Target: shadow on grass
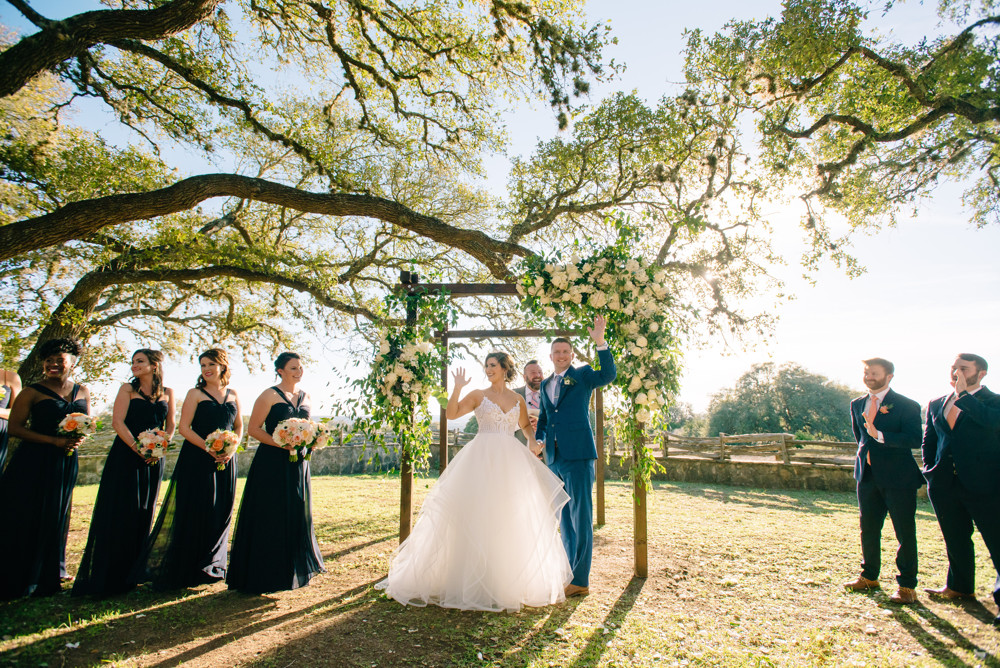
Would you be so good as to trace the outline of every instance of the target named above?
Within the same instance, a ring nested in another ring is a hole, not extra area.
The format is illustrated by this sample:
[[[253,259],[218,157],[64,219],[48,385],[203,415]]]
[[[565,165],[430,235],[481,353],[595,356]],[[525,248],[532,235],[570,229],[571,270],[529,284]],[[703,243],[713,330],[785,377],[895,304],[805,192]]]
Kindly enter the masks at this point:
[[[896,621],[916,640],[921,644],[933,658],[946,664],[966,665],[965,659],[953,652],[951,648],[933,633],[925,628],[925,624],[933,628],[937,633],[953,642],[956,647],[973,652],[979,652],[986,665],[997,665],[997,657],[970,640],[948,620],[938,615],[922,604],[911,606],[902,606],[886,602],[879,602],[879,606],[892,612],[892,618]],[[979,601],[955,602],[955,605],[962,608],[973,617],[987,624],[992,624],[993,615]]]
[[[340,550],[323,555],[324,560],[336,560],[357,551],[382,543],[398,539],[398,534],[390,534],[388,535],[373,539],[366,542],[349,546]]]
[[[290,623],[316,612],[327,614],[339,614],[363,604],[369,598],[357,598],[371,589],[377,579],[307,607],[267,619],[241,620],[231,618],[215,626],[225,627],[227,632],[200,644],[178,655],[173,655],[161,662],[149,664],[153,666],[181,665],[244,638],[281,625]],[[248,612],[274,607],[274,602],[265,595],[249,595],[236,592],[225,592],[226,604],[239,607],[245,606]],[[146,650],[154,649],[147,646]]]
[[[99,664],[105,655],[124,656],[153,653],[190,641],[216,628],[241,627],[247,624],[247,620],[274,606],[272,601],[239,597],[224,591],[205,593],[186,589],[165,593],[141,590],[123,598],[100,601],[73,599],[72,615],[77,621],[94,619],[94,623],[58,631],[61,625],[57,618],[46,616],[38,621],[39,630],[54,629],[55,633],[28,643],[7,653],[7,658],[21,661],[61,655],[61,665],[70,666]],[[101,618],[112,615],[117,618],[105,620]]]
[[[613,606],[605,617],[601,626],[595,629],[575,660],[569,664],[570,668],[588,668],[598,665],[610,641],[614,639],[647,581],[646,579],[633,576]],[[603,630],[609,631],[606,635]]]

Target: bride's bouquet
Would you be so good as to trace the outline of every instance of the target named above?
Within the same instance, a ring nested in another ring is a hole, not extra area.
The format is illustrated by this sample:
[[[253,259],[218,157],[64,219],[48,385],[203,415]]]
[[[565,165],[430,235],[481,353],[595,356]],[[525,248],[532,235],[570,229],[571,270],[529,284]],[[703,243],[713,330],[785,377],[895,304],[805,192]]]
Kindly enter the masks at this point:
[[[86,437],[96,433],[97,423],[97,419],[84,413],[75,412],[69,414],[61,420],[58,426],[59,433],[69,436],[78,437]],[[67,448],[66,455],[71,456],[76,448]]]
[[[317,439],[318,431],[318,423],[302,418],[289,418],[279,423],[276,427],[272,437],[278,445],[289,450],[289,462],[297,462],[300,455],[305,459],[310,459],[310,448]]]
[[[212,432],[205,439],[206,447],[210,453],[218,455],[231,455],[237,452],[241,438],[233,431],[220,429]],[[221,471],[224,470],[226,465],[220,462],[217,466],[217,470]]]
[[[161,459],[165,457],[169,448],[169,438],[165,431],[157,429],[152,429],[141,432],[136,438],[136,441],[138,453],[151,465],[155,465],[157,462],[151,460]]]

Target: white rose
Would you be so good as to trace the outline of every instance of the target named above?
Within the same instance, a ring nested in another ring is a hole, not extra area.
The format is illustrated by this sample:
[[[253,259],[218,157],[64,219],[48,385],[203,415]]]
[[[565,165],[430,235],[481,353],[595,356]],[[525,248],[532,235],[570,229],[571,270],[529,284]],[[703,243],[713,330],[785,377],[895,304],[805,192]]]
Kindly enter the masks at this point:
[[[544,282],[545,284],[544,278],[540,276],[536,276],[534,283],[534,286],[539,289],[544,287]]]
[[[645,423],[649,421],[651,417],[650,411],[644,408],[642,408],[637,411],[636,416],[637,421],[641,423]]]
[[[401,385],[401,389],[403,393],[408,393],[410,390],[410,383],[406,381],[404,381]]]
[[[655,387],[657,383],[653,380],[651,379],[647,379],[642,383],[646,390],[651,389]]]
[[[607,297],[603,292],[595,292],[589,296],[589,305],[594,308],[599,309],[605,306],[608,302]]]
[[[634,335],[638,334],[640,328],[638,322],[631,320],[626,326],[627,331],[630,335],[634,336]]]
[[[588,274],[592,271],[593,267],[593,265],[592,264],[588,262],[583,265],[582,270],[584,274]]]
[[[408,369],[404,369],[399,375],[401,379],[402,379],[404,383],[409,383],[413,378],[413,373]]]
[[[390,402],[392,406],[397,408],[402,406],[402,402],[401,397],[397,396],[392,396]]]
[[[550,276],[555,272],[557,268],[555,264],[550,263],[548,263],[544,265],[544,271],[550,274]]]
[[[632,345],[630,352],[634,356],[638,356],[642,354],[642,349],[637,346]]]
[[[420,399],[419,395],[416,393],[411,393],[410,395],[410,399],[411,403],[415,404],[419,403]]]
[[[645,336],[639,336],[636,340],[636,345],[642,348],[645,348],[648,344],[648,342]]]
[[[519,283],[516,287],[518,294],[522,296],[522,297],[526,295],[527,294],[527,290],[524,285],[523,285]]]
[[[651,389],[648,393],[648,398],[651,402],[654,401],[658,401],[659,397],[658,393],[655,389]]]
[[[433,348],[433,344],[428,341],[423,341],[419,346],[420,351],[425,354],[430,353]]]
[[[388,342],[383,340],[379,346],[379,350],[382,355],[388,354],[390,351],[390,346]]]
[[[641,392],[636,395],[635,400],[636,405],[646,405],[648,400],[647,394]]]
[[[607,304],[607,308],[613,311],[621,311],[621,304],[619,296],[613,292],[609,299]]]
[[[397,379],[397,374],[393,372],[389,372],[385,378],[385,385],[391,388],[395,383]]]
[[[582,294],[578,291],[574,291],[569,293],[572,301],[576,304],[581,304],[582,300]]]
[[[556,314],[556,309],[552,307],[547,306],[544,310],[545,316],[548,318],[553,318]]]
[[[659,331],[659,323],[658,323],[654,321],[654,322],[649,323],[648,328],[651,333],[655,333]]]
[[[637,377],[633,377],[633,378],[628,387],[628,392],[635,392],[642,388],[642,381]]]
[[[632,304],[627,305],[622,311],[624,313],[628,316],[630,316],[634,315],[634,308]]]

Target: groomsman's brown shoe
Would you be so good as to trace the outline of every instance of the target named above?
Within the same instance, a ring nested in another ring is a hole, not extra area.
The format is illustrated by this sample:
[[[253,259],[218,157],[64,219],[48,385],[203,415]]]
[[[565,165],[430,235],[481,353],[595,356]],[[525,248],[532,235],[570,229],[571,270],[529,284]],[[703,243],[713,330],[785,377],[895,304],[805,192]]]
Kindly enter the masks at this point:
[[[950,589],[947,585],[939,589],[925,589],[925,592],[933,596],[943,598],[949,600],[974,600],[975,598],[974,594],[960,592]]]
[[[574,597],[580,597],[589,595],[589,587],[583,587],[571,584],[566,586],[565,591],[565,595],[567,598]]]
[[[880,585],[878,581],[868,579],[861,575],[860,574],[856,580],[844,583],[845,588],[855,591],[865,591],[879,589]]]
[[[917,595],[914,589],[900,586],[889,598],[890,601],[900,604],[913,604],[918,602]]]

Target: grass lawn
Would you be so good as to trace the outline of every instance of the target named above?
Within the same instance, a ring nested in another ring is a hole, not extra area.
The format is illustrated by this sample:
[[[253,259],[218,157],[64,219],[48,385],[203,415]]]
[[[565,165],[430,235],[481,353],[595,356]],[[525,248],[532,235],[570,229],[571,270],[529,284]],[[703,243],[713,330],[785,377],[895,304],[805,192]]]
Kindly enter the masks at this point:
[[[163,594],[144,589],[106,601],[77,600],[65,593],[51,598],[0,603],[0,665],[23,666],[338,666],[825,666],[1000,665],[1000,634],[990,624],[995,612],[990,592],[995,574],[977,534],[978,602],[958,604],[931,600],[922,592],[917,606],[903,607],[890,603],[895,543],[888,521],[884,536],[882,593],[846,593],[839,584],[858,575],[859,550],[856,501],[850,493],[771,491],[682,483],[656,483],[650,494],[649,579],[632,578],[631,490],[623,483],[608,484],[607,525],[596,530],[592,595],[557,606],[515,613],[477,613],[429,608],[405,608],[372,589],[384,576],[396,541],[399,483],[393,476],[316,477],[313,482],[315,525],[328,570],[304,589],[265,596],[246,596],[215,585]],[[921,587],[943,585],[946,566],[943,544],[930,505],[923,499],[918,506]],[[68,557],[72,573],[79,562],[97,486],[76,489]],[[421,500],[434,479],[418,479],[416,499]]]

